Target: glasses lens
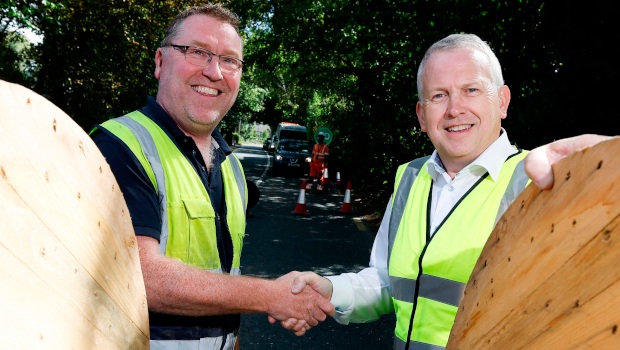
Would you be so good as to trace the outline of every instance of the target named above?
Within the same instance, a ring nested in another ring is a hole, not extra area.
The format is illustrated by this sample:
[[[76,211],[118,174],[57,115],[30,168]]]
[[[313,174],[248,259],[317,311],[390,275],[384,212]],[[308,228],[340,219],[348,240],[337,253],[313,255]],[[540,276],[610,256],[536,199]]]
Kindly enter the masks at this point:
[[[211,52],[197,48],[190,47],[185,53],[186,60],[190,63],[200,66],[208,66],[213,56]],[[242,62],[234,57],[225,56],[221,56],[219,62],[220,68],[223,73],[227,73],[231,74],[237,72],[242,66]]]
[[[222,56],[221,58],[220,56],[220,69],[224,72],[229,73],[233,73],[237,71],[241,68],[242,64],[238,59],[231,57],[226,56]]]
[[[186,52],[186,60],[190,63],[201,66],[207,66],[212,58],[212,54],[207,51],[194,48],[189,48]]]

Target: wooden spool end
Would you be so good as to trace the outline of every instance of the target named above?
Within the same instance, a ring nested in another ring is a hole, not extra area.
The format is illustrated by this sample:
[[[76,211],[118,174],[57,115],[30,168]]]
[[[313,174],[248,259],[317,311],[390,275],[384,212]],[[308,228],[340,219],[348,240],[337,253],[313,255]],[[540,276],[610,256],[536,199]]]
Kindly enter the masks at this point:
[[[489,238],[469,280],[451,334],[447,350],[466,349],[620,349],[620,335],[617,331],[620,324],[620,170],[620,138],[613,138],[582,150],[562,160],[554,167],[555,185],[551,191],[542,191],[532,184],[517,199],[500,220]]]
[[[0,80],[0,262],[0,348],[44,349],[149,349],[148,308],[136,241],[127,207],[110,168],[92,140],[72,119],[43,97],[23,87]]]

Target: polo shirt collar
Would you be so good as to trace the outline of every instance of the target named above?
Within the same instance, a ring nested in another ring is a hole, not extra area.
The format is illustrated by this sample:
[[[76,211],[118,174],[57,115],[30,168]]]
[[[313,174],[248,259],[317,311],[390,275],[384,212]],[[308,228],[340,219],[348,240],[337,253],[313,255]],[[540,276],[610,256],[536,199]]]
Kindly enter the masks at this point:
[[[497,140],[492,143],[482,154],[458,173],[457,175],[465,173],[477,168],[482,168],[488,172],[493,181],[497,181],[503,165],[507,158],[518,151],[517,149],[510,144],[506,130],[501,127],[501,133]],[[435,150],[426,165],[426,169],[433,181],[437,181],[438,176],[446,172],[445,168],[436,150]]]
[[[176,123],[158,103],[154,98],[149,96],[147,100],[147,105],[141,109],[145,115],[153,120],[173,138],[176,140],[181,140],[187,137]],[[214,146],[221,149],[226,155],[232,154],[232,149],[227,144],[217,129],[214,129],[211,136],[214,142]]]

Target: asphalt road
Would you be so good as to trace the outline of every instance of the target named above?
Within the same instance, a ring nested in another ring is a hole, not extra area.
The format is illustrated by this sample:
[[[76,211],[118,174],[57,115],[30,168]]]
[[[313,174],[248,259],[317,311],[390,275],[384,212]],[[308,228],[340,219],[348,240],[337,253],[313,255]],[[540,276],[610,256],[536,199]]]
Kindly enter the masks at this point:
[[[243,274],[263,278],[276,278],[293,270],[302,271],[313,271],[321,275],[334,275],[346,272],[357,272],[367,266],[374,236],[363,225],[354,221],[352,216],[342,215],[339,211],[342,205],[343,196],[336,194],[306,194],[306,203],[311,216],[307,218],[289,215],[295,208],[301,183],[305,176],[292,173],[279,177],[273,177],[268,167],[271,159],[263,149],[246,147],[235,150],[242,163],[247,179],[256,182],[261,192],[259,204],[250,211],[252,215],[248,219],[241,263]],[[394,314],[384,316],[375,323],[340,325],[331,318],[310,330],[302,337],[297,337],[277,324],[271,325],[264,314],[242,315],[241,323],[240,350],[269,349],[391,349],[393,345]]]

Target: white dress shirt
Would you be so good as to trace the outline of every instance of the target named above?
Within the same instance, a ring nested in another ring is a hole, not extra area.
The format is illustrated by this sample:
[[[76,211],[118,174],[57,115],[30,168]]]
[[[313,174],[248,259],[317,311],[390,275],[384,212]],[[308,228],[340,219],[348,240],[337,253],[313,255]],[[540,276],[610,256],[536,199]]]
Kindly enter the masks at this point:
[[[374,242],[370,259],[369,267],[357,273],[347,273],[336,276],[326,276],[333,284],[332,304],[336,307],[337,312],[334,318],[341,324],[370,322],[376,320],[382,315],[393,311],[390,304],[389,283],[387,266],[388,252],[388,229],[391,211],[391,205],[392,199],[390,198],[380,227]],[[426,165],[426,169],[433,180],[431,208],[431,234],[434,234],[437,228],[460,199],[480,178],[488,172],[493,181],[496,181],[506,159],[517,151],[510,143],[503,127],[500,137],[492,144],[476,159],[456,174],[455,178],[451,179],[444,168],[436,149]]]

